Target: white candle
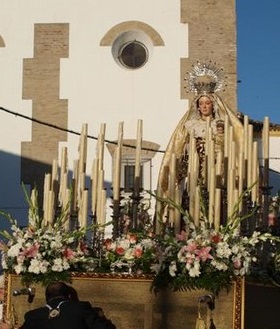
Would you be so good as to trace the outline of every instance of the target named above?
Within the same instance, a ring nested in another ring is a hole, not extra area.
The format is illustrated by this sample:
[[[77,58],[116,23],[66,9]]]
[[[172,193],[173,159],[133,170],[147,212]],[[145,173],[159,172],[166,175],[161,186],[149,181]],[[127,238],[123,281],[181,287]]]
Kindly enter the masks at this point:
[[[65,216],[64,227],[64,228],[67,232],[69,230],[70,226],[70,220],[69,222],[70,214],[70,210],[68,206],[67,208]],[[63,199],[64,200],[63,203],[64,206],[69,205],[70,201],[70,197],[71,193],[70,189],[66,189],[65,192]]]
[[[86,175],[84,172],[79,174],[80,178],[79,181],[80,179],[80,185],[81,193],[84,191],[85,187],[85,179]]]
[[[63,198],[65,193],[65,189],[67,188],[67,177],[68,173],[67,162],[67,148],[65,147],[63,147],[61,151],[61,155],[60,170],[60,175],[59,194],[59,202],[61,203],[63,202]]]
[[[81,228],[85,228],[87,226],[88,212],[88,190],[84,190],[82,194],[81,214],[80,225]]]
[[[79,182],[78,167],[78,160],[74,160],[73,163],[73,170],[72,187],[72,195],[73,211],[75,212],[77,209],[78,191]]]
[[[195,226],[197,227],[199,226],[200,214],[200,190],[199,186],[196,186],[195,189],[195,203],[194,220]]]
[[[192,175],[191,174],[189,181],[189,213],[192,218],[194,218],[195,214],[195,186],[196,188],[195,182]],[[194,173],[193,171],[193,175],[196,175],[195,171]]]
[[[51,188],[51,174],[47,173],[49,174],[45,174],[44,182],[44,186],[43,201],[43,211],[45,215],[47,213],[48,203],[48,194]],[[46,222],[45,224],[47,224]]]
[[[233,192],[235,188],[235,176],[236,170],[234,169],[229,169],[228,189],[227,193],[228,203],[228,214],[229,216],[232,215],[233,206],[234,200],[234,192]]]
[[[250,124],[248,127],[248,159],[247,176],[247,185],[249,188],[252,184],[252,158],[253,140],[253,126]]]
[[[121,149],[118,145],[115,149],[114,157],[113,176],[113,199],[115,200],[119,200],[120,196],[120,183],[121,165]]]
[[[209,146],[211,131],[209,134],[209,130],[211,130],[210,123],[210,116],[208,116],[206,120],[206,125],[205,140],[205,154],[207,157],[209,150]]]
[[[91,206],[92,214],[95,215],[96,211],[97,200],[98,186],[98,168],[99,166],[98,161],[100,160],[94,158],[92,167],[91,184],[91,191],[92,199]]]
[[[248,140],[249,124],[249,118],[246,114],[244,117],[244,160],[248,160]]]
[[[78,192],[77,197],[78,195],[77,202],[79,206],[80,206],[82,202],[82,199],[85,188],[85,180],[86,174],[83,172],[79,174],[79,183]]]
[[[257,168],[258,168],[257,149],[257,142],[253,142],[252,162],[252,184],[254,184],[252,188],[251,194],[251,198],[252,202],[256,202],[257,198],[258,186],[257,182],[258,178],[258,173]]]
[[[209,212],[209,221],[210,225],[212,225],[214,221],[214,217],[215,193],[215,167],[212,167],[210,177],[210,182],[209,187],[210,185],[209,194],[209,209],[208,214]]]
[[[215,191],[215,202],[214,219],[214,227],[216,231],[218,231],[220,226],[220,221],[221,203],[221,190],[220,188],[216,188]]]
[[[114,165],[113,184],[113,199],[115,200],[119,200],[120,196],[120,187],[121,173],[122,153],[123,133],[123,123],[122,121],[119,125],[118,138],[118,143],[114,153]]]
[[[102,197],[101,208],[100,215],[101,219],[100,221],[101,225],[103,225],[107,222],[106,221],[106,204],[107,196],[105,188],[103,191],[102,189],[101,199]],[[103,230],[104,229],[106,228],[103,226]]]
[[[68,158],[67,160],[68,154],[68,152],[67,147],[62,147],[61,154],[61,173],[65,173],[67,170],[67,166]]]
[[[104,170],[100,170],[98,174],[98,182],[97,199],[97,223],[100,225],[102,225],[103,215],[103,201],[102,196],[103,192],[104,180]]]
[[[58,162],[55,158],[53,161],[52,168],[52,178],[51,189],[53,189],[54,190],[56,186],[56,182],[58,182]]]
[[[243,192],[244,184],[244,154],[242,151],[239,155],[238,176],[238,188],[239,194],[240,196]],[[239,211],[242,211],[242,202],[240,202],[239,209]]]
[[[87,124],[83,124],[80,138],[79,153],[79,166],[78,164],[79,169],[79,173],[84,173],[86,170],[87,149],[87,140],[88,128]]]
[[[142,139],[142,120],[138,120],[137,131],[137,138],[136,149],[135,166],[135,178],[138,177],[138,178],[140,177],[141,161],[141,157]]]
[[[218,152],[216,156],[216,173],[217,181],[216,183],[218,187],[221,187],[222,183],[222,171],[223,165],[222,167],[223,157],[223,152]]]
[[[64,207],[67,205],[67,202],[65,202],[66,189],[68,188],[67,183],[68,176],[68,172],[61,174],[60,181],[60,187],[59,196],[58,196],[60,204]]]
[[[226,158],[228,157],[229,147],[228,143],[229,137],[229,119],[227,115],[225,116],[224,129],[224,157]]]
[[[215,168],[215,158],[214,145],[214,141],[212,138],[209,142],[209,147],[208,158],[207,156],[208,160],[206,171],[207,169],[208,171],[207,175],[208,179],[207,185],[208,191],[210,187],[211,173],[213,168]]]
[[[263,123],[262,140],[263,138],[263,157],[264,159],[268,159],[269,157],[269,125],[270,127],[269,118],[267,117],[265,117]]]
[[[99,163],[99,170],[103,170],[104,154],[104,148],[105,134],[106,126],[105,124],[101,124],[100,131],[98,139],[98,150],[97,148]]]
[[[47,215],[46,222],[47,220],[47,225],[52,224],[54,217],[54,193],[53,191],[49,191],[48,194],[48,198],[47,211]]]
[[[119,147],[122,146],[123,140],[123,132],[124,122],[120,122],[118,128],[118,145]]]

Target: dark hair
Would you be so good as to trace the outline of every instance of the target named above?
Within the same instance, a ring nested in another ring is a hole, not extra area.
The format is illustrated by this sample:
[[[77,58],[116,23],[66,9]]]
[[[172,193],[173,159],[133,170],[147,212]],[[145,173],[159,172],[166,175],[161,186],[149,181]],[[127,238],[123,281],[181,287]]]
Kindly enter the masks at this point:
[[[45,293],[46,301],[48,302],[54,299],[62,298],[63,299],[67,300],[69,299],[70,291],[69,286],[67,285],[63,282],[53,282],[47,286]]]

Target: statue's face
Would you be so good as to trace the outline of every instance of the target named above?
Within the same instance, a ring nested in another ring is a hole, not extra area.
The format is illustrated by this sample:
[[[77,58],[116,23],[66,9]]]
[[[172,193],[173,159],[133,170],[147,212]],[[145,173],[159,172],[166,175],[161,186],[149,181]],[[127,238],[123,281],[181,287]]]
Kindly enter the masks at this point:
[[[206,117],[212,115],[213,111],[213,104],[212,100],[208,97],[207,96],[203,96],[199,98],[198,103],[198,108],[200,112],[202,117]]]

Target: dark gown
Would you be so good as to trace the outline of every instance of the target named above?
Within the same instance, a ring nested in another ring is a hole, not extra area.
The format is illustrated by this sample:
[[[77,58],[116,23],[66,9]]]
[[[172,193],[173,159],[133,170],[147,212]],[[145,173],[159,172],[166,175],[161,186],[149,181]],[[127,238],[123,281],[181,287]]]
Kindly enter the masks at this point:
[[[59,309],[59,315],[55,317],[51,318],[50,315],[51,310],[47,306],[35,309],[30,311],[25,314],[24,324],[19,328],[24,329],[96,329],[114,329],[116,328],[109,319],[104,316],[100,316],[98,308],[93,308],[89,302],[77,301],[66,301],[61,303],[61,300],[57,300],[50,304],[51,308],[54,309],[60,304]]]

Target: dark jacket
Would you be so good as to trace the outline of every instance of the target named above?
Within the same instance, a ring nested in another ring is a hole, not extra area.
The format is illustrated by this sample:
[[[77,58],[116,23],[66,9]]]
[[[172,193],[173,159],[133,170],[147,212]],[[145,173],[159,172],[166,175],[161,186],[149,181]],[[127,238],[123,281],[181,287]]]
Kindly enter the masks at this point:
[[[35,309],[30,311],[25,314],[25,319],[24,323],[21,327],[21,329],[115,329],[115,327],[110,320],[105,317],[99,316],[97,309],[93,308],[89,302],[75,301],[66,301],[60,304],[59,311],[60,314],[56,317],[50,318],[49,316],[50,310],[47,306]],[[53,303],[49,303],[52,308],[56,308],[61,301],[57,300]]]

